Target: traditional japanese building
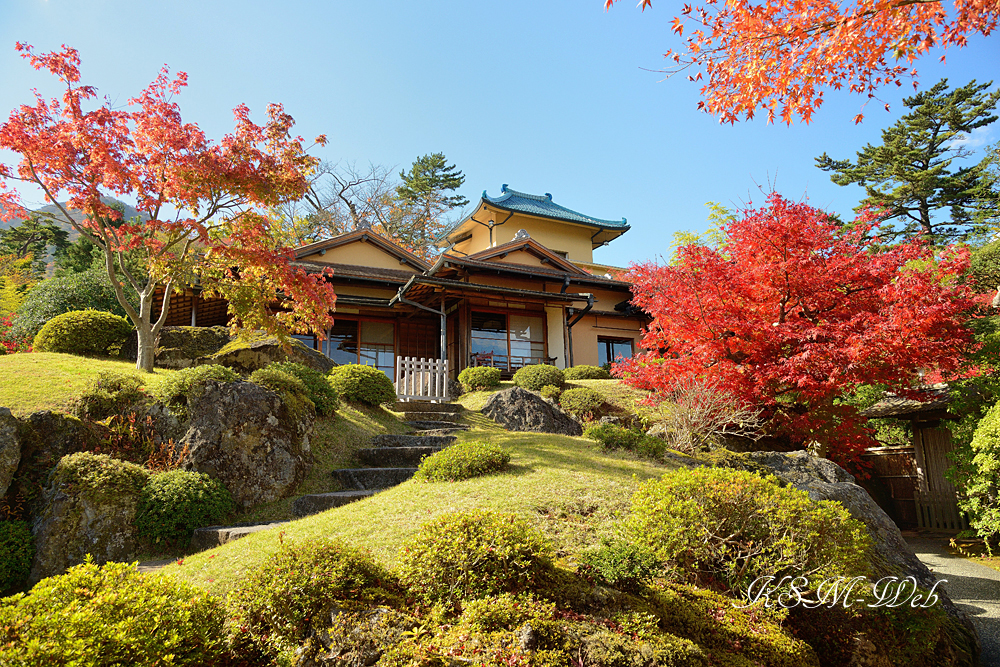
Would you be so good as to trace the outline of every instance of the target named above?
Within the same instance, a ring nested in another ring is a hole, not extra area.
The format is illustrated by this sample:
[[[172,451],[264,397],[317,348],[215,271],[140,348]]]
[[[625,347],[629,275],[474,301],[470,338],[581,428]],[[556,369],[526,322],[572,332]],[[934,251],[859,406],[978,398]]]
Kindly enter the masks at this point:
[[[556,204],[550,195],[529,195],[503,186],[499,197],[483,194],[474,212],[457,223],[438,242],[443,251],[432,265],[372,231],[360,230],[297,248],[296,263],[310,270],[334,269],[331,279],[338,296],[334,324],[322,340],[316,335],[296,336],[303,343],[326,354],[337,363],[360,363],[376,366],[393,378],[396,357],[447,358],[452,377],[469,365],[491,365],[507,375],[528,364],[548,363],[563,367],[582,364],[602,365],[621,357],[632,357],[647,317],[630,305],[630,285],[616,276],[622,270],[593,262],[593,250],[610,242],[629,230],[626,220],[605,220],[588,216]],[[219,325],[220,304],[200,303],[195,295],[188,295],[172,303],[169,324]]]

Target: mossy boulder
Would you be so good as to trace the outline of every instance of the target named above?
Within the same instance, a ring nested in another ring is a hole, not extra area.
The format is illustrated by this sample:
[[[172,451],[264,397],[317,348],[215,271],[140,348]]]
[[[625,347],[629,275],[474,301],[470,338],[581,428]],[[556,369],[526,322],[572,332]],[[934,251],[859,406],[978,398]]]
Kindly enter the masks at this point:
[[[0,408],[0,498],[6,493],[17,469],[21,458],[21,444],[18,435],[18,424],[8,408]]]
[[[149,472],[139,466],[103,455],[80,452],[62,458],[53,471],[50,484],[46,490],[43,509],[34,522],[32,530],[35,537],[36,551],[29,580],[33,583],[50,576],[60,574],[69,567],[82,562],[89,553],[96,563],[132,560],[140,550],[135,525],[136,510],[142,490],[149,478]]]
[[[289,496],[303,480],[311,460],[309,441],[315,417],[311,404],[291,405],[273,391],[249,382],[221,382],[207,381],[200,394],[189,401],[187,410],[189,418],[188,430],[177,446],[190,448],[184,467],[220,479],[230,491],[237,505],[245,508]]]
[[[165,327],[161,330],[155,352],[155,362],[157,366],[168,368],[186,368],[197,364],[200,358],[211,356],[227,345],[231,340],[228,328],[220,326],[207,327],[176,326],[178,327]]]
[[[302,364],[326,375],[335,366],[331,359],[315,350],[310,349],[300,342],[293,339],[283,345],[277,338],[261,331],[245,331],[213,354],[202,359],[200,363],[211,363],[225,365],[245,375],[275,362],[289,361]]]

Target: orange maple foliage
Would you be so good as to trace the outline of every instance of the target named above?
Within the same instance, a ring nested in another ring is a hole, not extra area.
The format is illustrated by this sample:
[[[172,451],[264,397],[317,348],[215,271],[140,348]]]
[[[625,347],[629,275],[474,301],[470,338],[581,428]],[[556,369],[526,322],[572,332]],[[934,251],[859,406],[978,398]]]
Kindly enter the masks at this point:
[[[970,33],[990,34],[996,27],[1000,8],[999,0],[955,0],[950,14],[938,0],[856,0],[852,3],[833,0],[724,0],[707,0],[701,7],[684,3],[679,16],[673,19],[672,31],[681,36],[687,33],[684,52],[668,51],[664,56],[672,61],[671,75],[692,66],[699,71],[688,80],[701,80],[707,74],[699,107],[727,122],[753,118],[758,109],[765,109],[769,123],[778,117],[789,125],[796,116],[807,123],[823,102],[824,88],[842,89],[872,97],[879,88],[917,76],[912,63],[934,47],[965,46]],[[639,0],[642,10],[651,5],[651,0]],[[606,10],[619,0],[605,0]],[[854,119],[857,124],[864,116],[859,113]]]
[[[249,109],[242,104],[234,110],[235,129],[218,144],[211,143],[196,124],[184,122],[174,98],[188,83],[183,71],[172,77],[165,66],[154,81],[123,108],[98,101],[95,87],[81,85],[79,52],[64,45],[61,50],[36,56],[30,45],[18,43],[16,48],[36,69],[50,71],[65,87],[61,98],[46,100],[35,91],[35,105],[20,105],[0,127],[0,146],[21,156],[16,166],[0,164],[0,214],[24,215],[19,196],[5,181],[18,180],[38,186],[61,213],[55,217],[73,227],[102,250],[118,299],[136,327],[139,340],[138,368],[152,370],[152,343],[165,321],[172,291],[197,283],[208,294],[228,298],[234,322],[285,334],[310,327],[322,330],[329,325],[336,295],[323,276],[311,275],[291,264],[292,252],[280,244],[264,211],[285,201],[302,197],[308,186],[307,174],[319,162],[304,151],[301,138],[290,135],[294,120],[278,104],[270,105],[266,124],[252,123]],[[107,221],[121,218],[101,197],[132,197],[142,217],[114,226]],[[146,277],[130,271],[120,254],[130,251],[141,251]],[[131,287],[139,296],[139,308],[133,307],[123,292]],[[164,294],[159,313],[152,313],[158,286]],[[69,215],[70,208],[82,211],[87,217],[79,223]],[[283,307],[271,308],[280,293]]]

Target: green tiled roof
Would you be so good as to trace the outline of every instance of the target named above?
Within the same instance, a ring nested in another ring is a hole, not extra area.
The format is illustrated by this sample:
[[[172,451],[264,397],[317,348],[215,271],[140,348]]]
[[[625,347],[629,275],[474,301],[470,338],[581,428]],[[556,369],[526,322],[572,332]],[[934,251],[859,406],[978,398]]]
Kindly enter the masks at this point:
[[[607,220],[585,215],[554,203],[551,194],[534,195],[511,190],[505,183],[502,187],[502,194],[497,197],[490,197],[484,189],[482,196],[483,201],[502,209],[538,216],[551,218],[608,229],[624,230],[629,228],[626,219],[616,220]]]

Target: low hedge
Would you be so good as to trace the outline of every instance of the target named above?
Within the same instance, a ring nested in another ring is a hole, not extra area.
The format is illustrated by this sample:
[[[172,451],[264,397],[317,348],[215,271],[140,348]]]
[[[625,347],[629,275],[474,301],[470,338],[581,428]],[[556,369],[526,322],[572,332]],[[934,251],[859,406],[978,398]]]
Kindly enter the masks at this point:
[[[462,370],[458,376],[458,380],[464,391],[488,390],[499,386],[501,379],[501,372],[499,368],[484,366],[478,367],[468,367]]]
[[[329,374],[330,382],[334,389],[343,399],[375,406],[394,401],[396,397],[395,387],[390,379],[382,372],[372,366],[353,364],[346,364],[334,368]]]
[[[133,564],[111,562],[98,567],[88,557],[88,562],[74,567],[65,574],[44,579],[27,593],[0,601],[0,665],[212,665],[231,664],[224,627],[226,617],[224,608],[218,600],[201,589],[167,576],[141,574]]]
[[[128,320],[112,313],[95,310],[83,310],[63,313],[54,317],[44,324],[34,338],[33,350],[37,352],[63,353],[84,356],[107,356],[118,352],[133,330]]]
[[[414,477],[428,481],[457,481],[501,471],[510,463],[510,453],[496,444],[472,441],[450,446],[423,459]]]
[[[591,389],[581,387],[567,390],[560,395],[559,400],[561,407],[568,413],[577,418],[592,419],[598,414],[604,403],[603,395]]]
[[[339,397],[332,385],[329,378],[322,373],[299,363],[286,361],[270,363],[266,368],[280,371],[293,376],[303,383],[307,397],[314,403],[318,415],[327,416],[335,413],[339,406]]]
[[[590,380],[611,379],[612,377],[609,371],[602,367],[587,365],[578,365],[565,370],[564,375],[566,381],[581,380]]]
[[[153,475],[143,489],[138,503],[135,521],[138,534],[152,543],[186,548],[195,529],[219,523],[235,508],[232,497],[222,482],[203,473],[184,470],[174,470]]]
[[[560,387],[564,384],[564,372],[557,367],[545,364],[531,365],[525,366],[514,373],[513,380],[515,385],[531,391],[540,391],[544,386],[549,385]]]

